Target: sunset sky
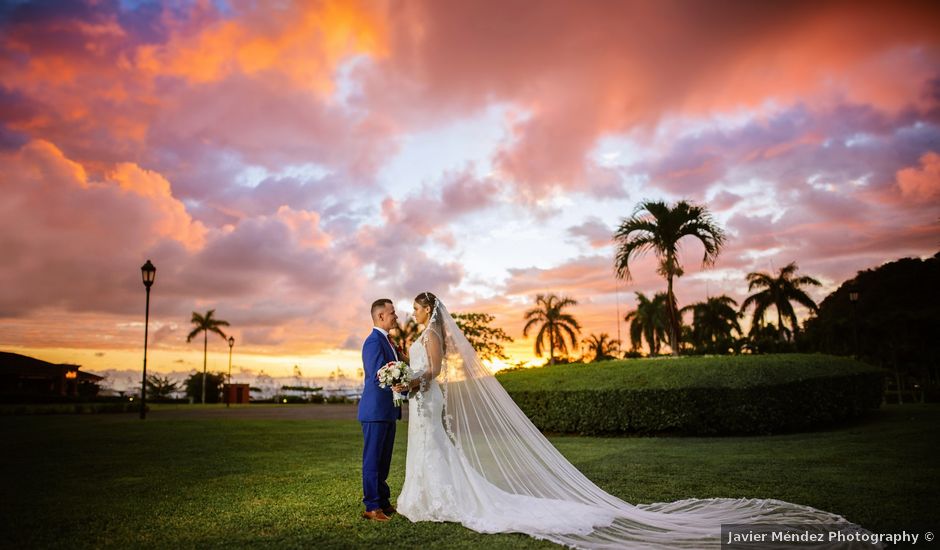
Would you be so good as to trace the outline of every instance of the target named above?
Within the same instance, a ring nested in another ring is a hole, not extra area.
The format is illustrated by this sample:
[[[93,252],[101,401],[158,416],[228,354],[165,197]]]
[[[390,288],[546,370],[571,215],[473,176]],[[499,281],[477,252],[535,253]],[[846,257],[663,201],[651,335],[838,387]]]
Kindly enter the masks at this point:
[[[174,2],[90,1],[83,2],[4,2],[0,12],[0,348],[58,362],[77,362],[90,372],[140,369],[145,299],[139,268],[149,257],[158,269],[152,293],[150,370],[167,373],[202,367],[202,345],[185,341],[191,312],[215,309],[236,338],[236,371],[288,375],[295,364],[311,375],[342,367],[353,374],[370,324],[367,306],[378,297],[392,297],[402,318],[417,293],[430,289],[454,311],[489,312],[516,341],[509,349],[515,361],[532,359],[532,341],[521,338],[522,317],[537,293],[556,292],[579,300],[573,311],[588,333],[617,334],[617,318],[635,305],[634,293],[665,289],[651,256],[637,263],[630,283],[614,279],[612,231],[641,199],[687,199],[707,204],[730,237],[714,268],[701,269],[701,246],[686,242],[676,293],[681,306],[722,292],[742,301],[748,271],[776,269],[792,261],[825,284],[809,293],[819,300],[857,272],[903,256],[930,256],[940,249],[940,8],[937,2],[557,1]],[[227,367],[227,345],[218,336],[210,340],[210,370]]]

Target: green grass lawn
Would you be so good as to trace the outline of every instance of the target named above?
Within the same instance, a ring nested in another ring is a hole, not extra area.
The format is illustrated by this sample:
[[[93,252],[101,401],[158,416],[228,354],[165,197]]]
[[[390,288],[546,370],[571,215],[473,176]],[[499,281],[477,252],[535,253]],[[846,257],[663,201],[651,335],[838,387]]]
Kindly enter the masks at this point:
[[[361,437],[358,422],[342,420],[276,420],[162,419],[154,412],[145,422],[132,415],[0,416],[5,448],[0,457],[4,480],[0,493],[0,527],[5,547],[115,548],[244,546],[282,548],[339,547],[496,548],[546,548],[554,546],[522,535],[480,535],[453,524],[411,523],[400,516],[384,526],[359,519]],[[937,526],[939,468],[936,456],[940,407],[933,404],[886,407],[864,422],[830,431],[763,437],[719,438],[624,438],[552,437],[552,441],[577,467],[606,490],[629,502],[653,502],[695,497],[772,497],[832,511],[871,529],[893,531],[915,526]],[[400,424],[390,483],[395,496],[403,482],[406,424]]]

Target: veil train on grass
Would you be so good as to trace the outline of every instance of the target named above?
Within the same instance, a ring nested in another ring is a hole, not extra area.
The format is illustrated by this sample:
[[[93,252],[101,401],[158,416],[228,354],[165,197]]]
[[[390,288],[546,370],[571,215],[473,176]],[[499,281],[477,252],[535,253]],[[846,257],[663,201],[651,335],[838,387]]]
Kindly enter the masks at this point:
[[[490,483],[508,493],[584,504],[596,508],[601,525],[588,534],[545,532],[524,532],[531,536],[578,548],[699,548],[720,546],[722,524],[753,524],[756,532],[763,525],[780,531],[784,526],[795,526],[794,532],[828,533],[836,523],[846,532],[868,532],[840,516],[810,507],[774,499],[748,498],[693,498],[670,502],[631,504],[605,492],[574,467],[532,423],[482,362],[444,305],[438,300],[433,309],[429,324],[443,328],[443,364],[438,379],[444,398],[442,422],[449,438],[469,466]],[[843,541],[838,548],[849,548]]]

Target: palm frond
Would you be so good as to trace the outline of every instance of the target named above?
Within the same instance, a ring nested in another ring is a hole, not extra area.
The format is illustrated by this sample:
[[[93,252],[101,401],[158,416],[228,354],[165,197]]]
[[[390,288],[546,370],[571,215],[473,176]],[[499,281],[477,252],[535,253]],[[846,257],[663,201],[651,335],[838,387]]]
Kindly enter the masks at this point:
[[[535,353],[537,357],[542,357],[543,353],[543,342],[546,336],[549,332],[549,325],[545,324],[546,325],[542,325],[535,338]]]
[[[748,282],[748,290],[750,291],[756,288],[768,288],[774,286],[774,278],[769,274],[762,272],[753,272],[747,274],[746,279]]]
[[[747,297],[741,305],[740,310],[742,313],[748,309],[752,305],[768,302],[770,301],[770,291],[764,290],[757,293],[751,295]]]
[[[577,341],[577,336],[576,332],[570,327],[566,325],[561,325],[561,330],[563,335],[567,335],[568,339],[573,346]],[[561,338],[562,343],[564,343],[565,339],[564,337]],[[567,349],[563,350],[567,352]]]
[[[765,313],[770,304],[767,302],[759,302],[755,307],[753,314],[752,321],[752,325],[762,325]]]
[[[577,331],[580,331],[581,327],[577,320],[573,316],[569,314],[562,314],[557,317],[555,322],[561,325],[565,326],[569,326]]]
[[[802,276],[792,280],[794,286],[802,286],[806,285],[815,286],[820,286],[823,284],[815,278],[808,276]]]
[[[791,262],[780,269],[780,279],[790,279],[793,274],[797,271],[798,267],[796,262]]]
[[[806,307],[812,311],[818,311],[818,306],[812,298],[808,296],[805,292],[797,288],[795,288],[791,291],[790,298],[795,301]]]
[[[523,332],[523,337],[527,337],[530,330],[539,323],[543,319],[537,318],[533,318],[528,321],[524,327]]]
[[[632,277],[629,267],[631,260],[639,259],[649,252],[657,250],[655,238],[651,235],[645,234],[643,235],[637,235],[624,240],[620,245],[615,260],[616,273],[618,277],[629,281]]]

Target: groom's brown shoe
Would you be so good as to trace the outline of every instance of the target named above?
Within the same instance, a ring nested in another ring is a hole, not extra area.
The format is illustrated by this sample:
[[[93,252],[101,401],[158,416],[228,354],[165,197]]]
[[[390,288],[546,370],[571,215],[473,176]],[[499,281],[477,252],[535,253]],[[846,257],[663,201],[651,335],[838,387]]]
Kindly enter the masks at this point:
[[[394,515],[397,514],[397,510],[392,506],[388,506],[388,507],[381,509],[383,513],[390,518]]]
[[[380,509],[371,511],[366,511],[362,513],[362,517],[371,521],[386,522],[391,519]]]

